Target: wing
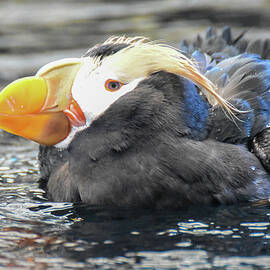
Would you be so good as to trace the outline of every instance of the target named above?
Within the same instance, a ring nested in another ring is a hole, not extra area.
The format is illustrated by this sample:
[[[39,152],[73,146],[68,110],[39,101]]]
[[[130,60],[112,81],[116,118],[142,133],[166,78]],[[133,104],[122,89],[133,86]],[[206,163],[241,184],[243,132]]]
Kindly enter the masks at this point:
[[[206,53],[207,54],[217,61],[219,61],[244,53],[255,54],[259,55],[264,59],[270,59],[270,39],[254,39],[248,40],[245,36],[246,31],[241,32],[240,34],[234,37],[231,31],[231,28],[226,26],[222,30],[220,34],[214,28],[210,27],[208,28],[203,37],[199,34],[197,36],[194,40],[190,41],[183,40],[180,44],[180,50],[190,55],[197,50],[202,53]]]
[[[242,113],[236,113],[235,117],[227,115],[219,105],[213,107],[209,117],[210,137],[224,142],[235,143],[246,143],[250,149],[261,161],[266,168],[270,171],[270,95],[270,60],[270,39],[264,39],[248,40],[244,38],[244,32],[235,38],[233,38],[230,27],[225,27],[219,35],[212,27],[206,31],[205,38],[198,35],[195,40],[189,43],[185,41],[181,43],[181,49],[190,54],[200,63],[200,70],[213,82],[217,85],[219,93],[237,108],[246,112]]]

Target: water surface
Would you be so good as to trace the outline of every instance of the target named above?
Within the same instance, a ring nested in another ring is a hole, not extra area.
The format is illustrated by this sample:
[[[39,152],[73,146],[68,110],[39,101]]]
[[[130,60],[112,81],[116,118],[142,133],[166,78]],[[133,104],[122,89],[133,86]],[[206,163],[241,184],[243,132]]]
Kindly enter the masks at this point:
[[[203,207],[193,207],[188,209],[169,211],[155,211],[148,209],[139,210],[125,209],[110,209],[84,205],[74,205],[70,203],[54,203],[46,201],[37,183],[38,175],[37,164],[35,156],[37,151],[36,145],[27,143],[21,140],[19,145],[10,146],[16,154],[2,153],[3,160],[0,169],[0,189],[1,193],[0,208],[0,266],[27,269],[39,266],[34,269],[128,269],[132,268],[143,269],[218,269],[269,269],[270,261],[270,224],[269,220],[270,210],[270,205],[266,202],[233,206]]]

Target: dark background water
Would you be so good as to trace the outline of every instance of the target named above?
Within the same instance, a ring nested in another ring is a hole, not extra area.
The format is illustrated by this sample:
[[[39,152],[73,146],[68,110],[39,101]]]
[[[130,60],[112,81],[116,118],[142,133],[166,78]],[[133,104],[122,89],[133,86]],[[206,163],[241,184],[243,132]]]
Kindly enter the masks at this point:
[[[268,201],[257,204],[211,207],[196,207],[175,211],[164,211],[107,209],[67,203],[54,203],[46,201],[38,185],[37,145],[2,133],[0,140],[0,268],[19,269],[180,269],[270,269],[270,206]],[[249,29],[247,35],[252,38],[270,36],[270,1],[194,0],[188,1],[172,0],[126,1],[122,0],[102,1],[67,0],[63,1],[20,0],[1,0],[0,5],[1,22],[0,27],[0,87],[19,77],[34,74],[39,67],[51,61],[65,57],[76,57],[82,55],[88,48],[112,35],[142,35],[177,46],[182,39],[191,39],[211,25],[221,28],[227,25],[232,25],[235,33],[239,33],[244,29]]]

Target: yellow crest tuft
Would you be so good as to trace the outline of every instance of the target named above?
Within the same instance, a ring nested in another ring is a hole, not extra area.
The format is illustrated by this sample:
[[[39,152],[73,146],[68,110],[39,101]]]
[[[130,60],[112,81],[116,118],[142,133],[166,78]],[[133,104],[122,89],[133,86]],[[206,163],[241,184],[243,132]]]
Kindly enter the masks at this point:
[[[102,44],[125,44],[130,45],[125,48],[101,61],[103,65],[109,65],[120,77],[123,82],[129,82],[137,78],[146,77],[155,72],[164,71],[182,76],[190,80],[198,86],[205,95],[211,105],[219,104],[226,109],[229,114],[233,114],[232,111],[240,112],[221,96],[218,94],[216,86],[208,79],[204,75],[200,73],[197,67],[197,63],[188,58],[175,48],[162,44],[157,44],[150,42],[147,38],[141,37],[128,38],[124,36],[120,37],[111,37]]]
[[[149,39],[145,37],[140,36],[127,38],[126,36],[113,36],[109,38],[103,43],[103,45],[110,44],[121,44],[136,45],[134,46],[147,42],[145,41],[149,41]]]

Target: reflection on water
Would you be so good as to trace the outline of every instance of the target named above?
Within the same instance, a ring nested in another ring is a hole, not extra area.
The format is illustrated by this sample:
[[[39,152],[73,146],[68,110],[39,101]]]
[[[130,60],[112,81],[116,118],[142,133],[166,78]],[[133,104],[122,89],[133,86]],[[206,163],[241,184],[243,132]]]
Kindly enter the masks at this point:
[[[214,207],[196,207],[179,211],[165,211],[104,209],[91,206],[48,202],[43,196],[43,191],[38,188],[37,145],[14,137],[0,134],[0,267],[11,269],[178,269],[269,269],[270,261],[270,213],[269,202],[263,202],[259,205],[226,206]],[[188,38],[205,29],[208,25],[218,23],[222,26],[224,22],[236,24],[236,31],[247,25],[264,26],[263,30],[251,28],[251,33],[264,34],[269,23],[269,1],[245,1],[245,10],[241,1],[202,1],[129,1],[128,7],[124,1],[61,1],[17,1],[13,0],[0,2],[1,17],[0,34],[0,86],[20,76],[31,75],[42,65],[54,59],[78,56],[87,50],[89,46],[101,41],[113,34],[128,33],[132,35],[140,34],[161,40],[166,40],[171,44],[177,45],[182,38]]]

